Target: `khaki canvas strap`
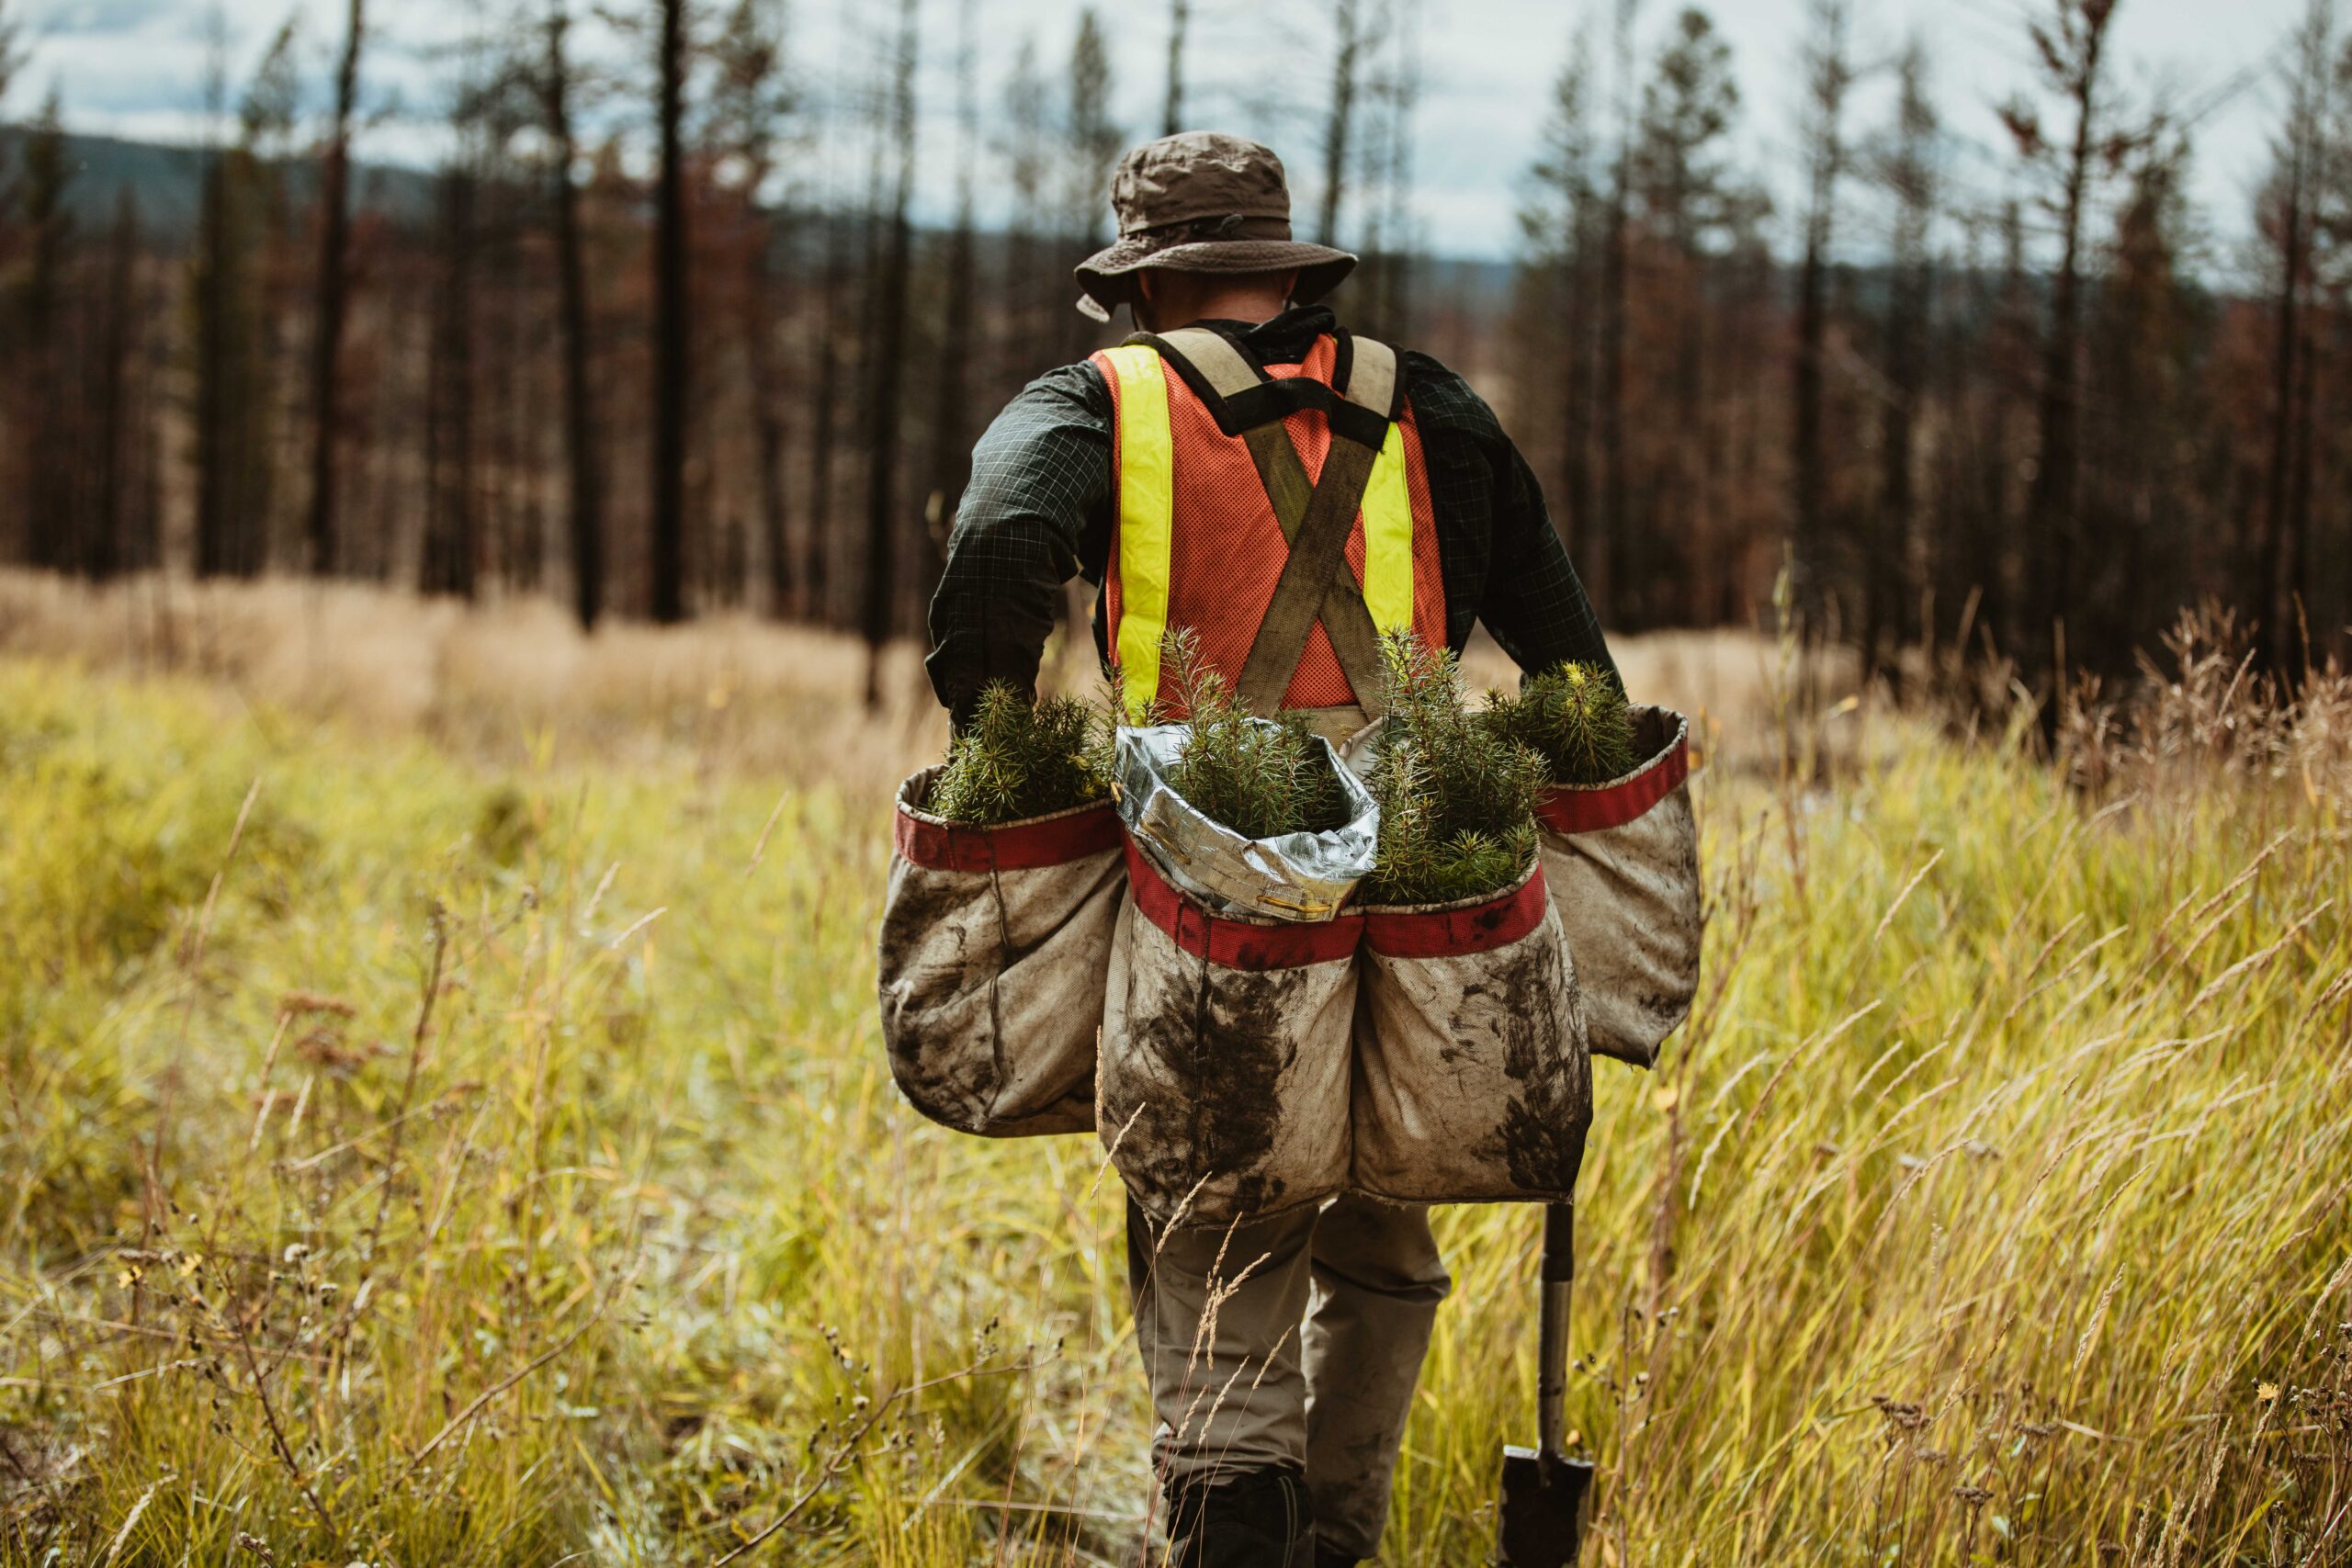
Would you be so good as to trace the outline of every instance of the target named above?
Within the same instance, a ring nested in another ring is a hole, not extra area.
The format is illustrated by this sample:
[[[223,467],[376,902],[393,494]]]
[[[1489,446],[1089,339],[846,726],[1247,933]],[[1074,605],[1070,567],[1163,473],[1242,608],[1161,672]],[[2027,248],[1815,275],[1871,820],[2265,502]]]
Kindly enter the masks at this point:
[[[1374,716],[1385,711],[1385,671],[1376,626],[1346,555],[1347,541],[1380,452],[1335,432],[1320,485],[1310,479],[1285,430],[1276,423],[1254,426],[1241,433],[1291,552],[1243,670],[1237,692],[1253,711],[1268,715],[1279,709],[1317,622],[1322,623],[1340,668],[1363,707]],[[1155,346],[1189,363],[1219,397],[1231,398],[1267,379],[1226,336],[1207,328],[1186,328],[1158,336]],[[1396,362],[1393,351],[1374,341],[1355,337],[1353,365],[1343,396],[1386,421],[1394,406]],[[1337,536],[1302,541],[1311,513]],[[1329,490],[1321,512],[1313,504]]]

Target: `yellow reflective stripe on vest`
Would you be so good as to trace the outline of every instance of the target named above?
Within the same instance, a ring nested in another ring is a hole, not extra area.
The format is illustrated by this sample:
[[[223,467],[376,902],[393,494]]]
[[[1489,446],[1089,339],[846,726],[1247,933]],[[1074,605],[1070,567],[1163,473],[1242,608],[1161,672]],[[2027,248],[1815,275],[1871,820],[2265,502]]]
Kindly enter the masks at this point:
[[[1140,724],[1148,705],[1158,699],[1160,679],[1160,646],[1169,606],[1172,547],[1172,446],[1167,388],[1161,355],[1148,344],[1110,349],[1104,354],[1117,378],[1119,477],[1118,531],[1120,612],[1115,657],[1123,674],[1129,718]]]
[[[1382,631],[1411,629],[1414,625],[1414,527],[1401,424],[1391,423],[1369,479],[1361,507],[1366,539],[1363,592],[1374,626]]]

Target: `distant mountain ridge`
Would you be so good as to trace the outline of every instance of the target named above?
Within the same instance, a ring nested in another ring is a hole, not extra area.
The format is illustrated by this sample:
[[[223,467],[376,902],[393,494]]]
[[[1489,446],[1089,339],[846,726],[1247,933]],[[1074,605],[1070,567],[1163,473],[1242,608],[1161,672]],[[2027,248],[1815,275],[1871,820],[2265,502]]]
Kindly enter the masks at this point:
[[[85,231],[111,224],[122,192],[134,196],[141,224],[153,237],[177,242],[194,232],[199,209],[204,169],[211,149],[69,132],[64,139],[73,175],[65,188],[68,210]],[[402,221],[422,220],[433,211],[434,175],[399,165],[362,164],[355,169],[354,193],[358,204]],[[0,177],[13,183],[21,168],[23,147],[34,133],[30,126],[0,123]],[[317,168],[309,158],[279,159],[292,197],[305,200],[313,187]]]

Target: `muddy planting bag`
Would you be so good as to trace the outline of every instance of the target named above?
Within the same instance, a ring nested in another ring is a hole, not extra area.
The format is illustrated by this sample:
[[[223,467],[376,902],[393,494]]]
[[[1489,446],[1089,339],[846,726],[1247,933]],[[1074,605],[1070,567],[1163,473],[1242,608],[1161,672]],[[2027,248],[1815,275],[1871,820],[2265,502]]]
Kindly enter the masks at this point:
[[[1661,1043],[1685,1020],[1697,987],[1702,930],[1697,829],[1689,787],[1688,720],[1673,710],[1637,705],[1631,709],[1637,765],[1605,784],[1552,785],[1538,810],[1542,867],[1581,983],[1590,1050],[1642,1066],[1654,1066]]]
[[[899,791],[878,959],[882,1023],[892,1075],[910,1101],[929,1118],[960,1131],[994,1137],[1084,1132],[1092,1126],[1095,1043],[1102,1019],[1102,986],[1126,877],[1119,821],[1109,800],[993,827],[954,824],[923,808],[939,768],[915,773]]]
[[[1501,894],[1449,904],[1365,908],[1353,1092],[1353,1182],[1357,1190],[1399,1201],[1571,1201],[1591,1114],[1589,1059],[1582,1005],[1566,941],[1538,863]]]
[[[1249,840],[1193,809],[1166,781],[1186,740],[1184,726],[1159,726],[1120,732],[1118,813],[1127,830],[1127,885],[1112,944],[1096,1089],[1096,1130],[1132,1197],[1156,1223],[1218,1226],[1313,1204],[1340,1191],[1349,1180],[1351,1035],[1357,998],[1356,952],[1363,921],[1340,907],[1372,863],[1377,817],[1361,783],[1339,770],[1352,818],[1340,829]]]

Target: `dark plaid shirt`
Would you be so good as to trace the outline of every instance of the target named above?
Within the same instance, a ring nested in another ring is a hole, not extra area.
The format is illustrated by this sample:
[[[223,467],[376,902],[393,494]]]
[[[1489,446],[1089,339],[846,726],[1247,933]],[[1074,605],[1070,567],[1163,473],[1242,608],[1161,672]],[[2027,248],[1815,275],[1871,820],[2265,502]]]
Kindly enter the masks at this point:
[[[950,543],[949,557],[931,608],[930,679],[943,702],[961,719],[984,684],[999,678],[1033,692],[1060,586],[1080,573],[1099,588],[1106,572],[1116,489],[1114,458],[1114,403],[1098,368],[1084,361],[1046,374],[1010,402],[979,440]],[[1405,352],[1399,365],[1422,445],[1437,535],[1450,644],[1459,652],[1479,621],[1524,671],[1541,671],[1569,659],[1614,670],[1589,601],[1548,517],[1537,480],[1489,408],[1462,378],[1425,355]],[[1327,309],[1303,306],[1256,326],[1222,322],[1261,364],[1296,364],[1336,322]],[[1095,638],[1102,647],[1103,619],[1098,592]]]

